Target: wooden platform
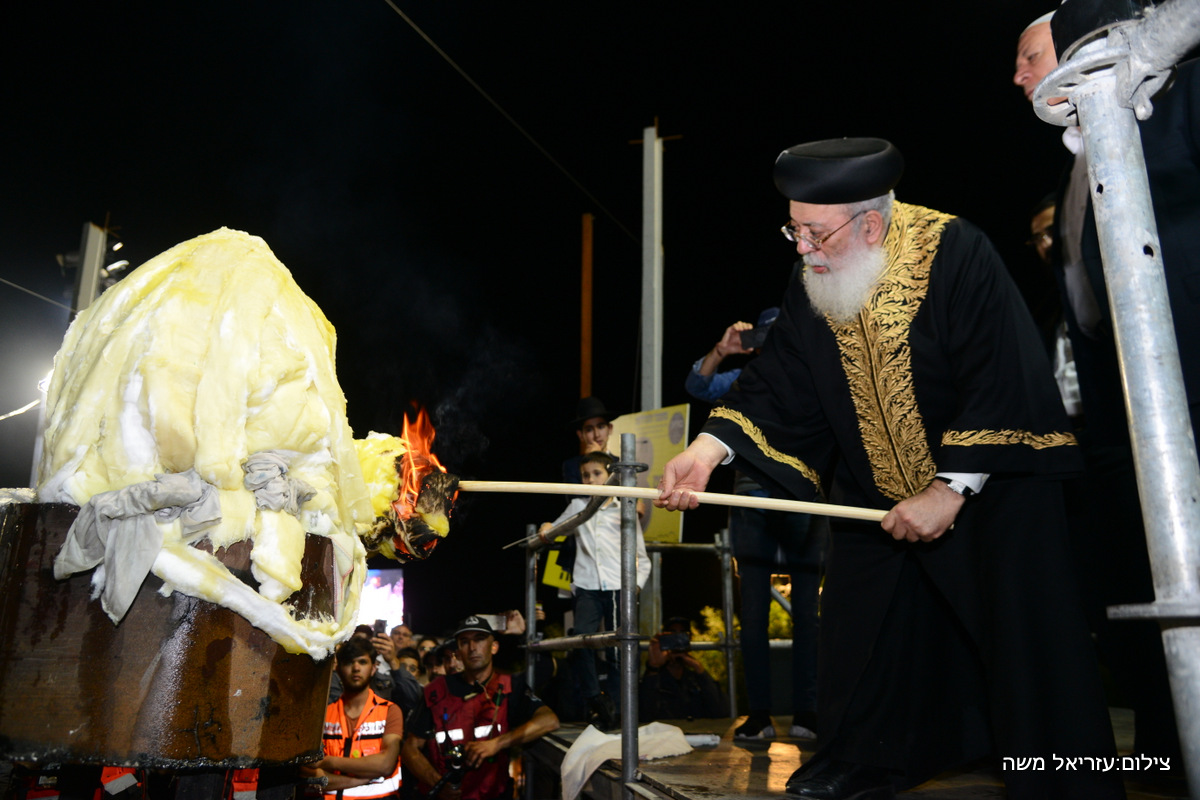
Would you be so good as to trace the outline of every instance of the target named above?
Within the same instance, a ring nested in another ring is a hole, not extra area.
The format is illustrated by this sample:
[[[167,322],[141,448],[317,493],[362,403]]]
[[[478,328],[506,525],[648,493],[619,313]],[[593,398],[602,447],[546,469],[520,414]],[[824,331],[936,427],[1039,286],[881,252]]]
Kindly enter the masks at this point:
[[[754,800],[783,797],[787,778],[815,752],[816,743],[781,737],[769,740],[733,739],[733,731],[737,723],[729,720],[697,720],[693,721],[668,721],[688,733],[712,733],[721,736],[718,746],[698,748],[683,756],[641,762],[641,778],[634,795],[641,798],[671,798],[675,800]],[[984,767],[947,773],[898,796],[928,800],[969,800],[1007,797],[998,769]],[[550,786],[564,754],[584,728],[579,725],[567,725],[534,746],[532,753],[538,762],[534,796],[538,798],[561,797],[561,788]],[[1125,781],[1129,800],[1186,800],[1187,790],[1183,779],[1163,779],[1152,773],[1143,773]],[[620,800],[620,762],[608,761],[595,773],[582,795],[593,800]],[[1128,755],[1132,741],[1132,712],[1125,709],[1111,709],[1120,754]],[[786,732],[790,724],[790,717],[776,716],[774,721]]]

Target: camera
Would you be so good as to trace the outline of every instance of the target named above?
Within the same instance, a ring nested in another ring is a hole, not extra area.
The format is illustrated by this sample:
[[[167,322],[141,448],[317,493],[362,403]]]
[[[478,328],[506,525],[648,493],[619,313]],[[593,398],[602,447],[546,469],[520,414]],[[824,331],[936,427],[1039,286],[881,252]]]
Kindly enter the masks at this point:
[[[466,769],[466,759],[464,746],[460,743],[453,743],[446,751],[446,761],[449,769],[448,774],[452,776],[449,782],[453,785],[458,785],[461,781],[462,776]]]
[[[764,325],[762,326],[757,326],[748,330],[744,330],[739,333],[742,347],[746,349],[760,349],[765,342],[770,326]]]
[[[462,743],[455,742],[445,749],[444,753],[447,769],[445,773],[425,797],[436,798],[444,785],[448,784],[454,787],[460,786],[463,778],[468,769],[466,762],[465,749]]]
[[[659,636],[659,646],[663,651],[682,652],[690,651],[691,638],[689,634],[685,633],[664,633]]]

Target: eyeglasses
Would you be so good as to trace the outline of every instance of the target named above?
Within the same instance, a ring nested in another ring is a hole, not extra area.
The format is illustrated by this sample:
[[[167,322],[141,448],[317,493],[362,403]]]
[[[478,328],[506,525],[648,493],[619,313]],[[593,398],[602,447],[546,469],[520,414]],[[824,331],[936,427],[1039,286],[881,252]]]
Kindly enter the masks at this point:
[[[781,227],[781,232],[790,242],[803,242],[815,251],[820,251],[823,244],[839,231],[860,215],[866,213],[865,209],[853,215],[836,228],[823,236],[815,237],[807,236],[799,232],[799,228],[794,223],[790,222]]]

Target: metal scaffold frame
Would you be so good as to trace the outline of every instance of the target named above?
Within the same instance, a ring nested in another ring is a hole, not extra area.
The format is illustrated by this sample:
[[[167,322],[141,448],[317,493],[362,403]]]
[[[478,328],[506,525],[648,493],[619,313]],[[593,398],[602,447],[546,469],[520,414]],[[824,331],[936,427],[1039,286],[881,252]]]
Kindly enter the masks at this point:
[[[621,530],[622,548],[620,606],[621,619],[616,631],[543,639],[537,638],[536,625],[539,551],[557,536],[571,533],[590,516],[605,498],[595,498],[593,505],[539,537],[535,526],[528,526],[526,540],[526,617],[529,622],[526,633],[527,663],[527,680],[530,686],[535,686],[533,653],[584,648],[601,649],[619,645],[621,652],[621,717],[623,798],[633,798],[632,786],[638,781],[638,682],[639,652],[649,638],[639,635],[636,557],[637,515],[635,498],[621,498]],[[727,531],[718,531],[713,544],[687,543],[646,543],[647,553],[706,552],[716,555],[720,563],[722,586],[722,609],[725,633],[718,642],[693,642],[692,650],[720,650],[724,652],[731,719],[738,717],[734,657],[739,644],[733,635],[733,559]],[[633,434],[621,434],[621,459],[612,468],[623,486],[633,486],[635,473],[646,466],[635,463],[635,438]],[[773,594],[790,614],[790,607],[774,589]],[[781,640],[771,645],[789,647],[792,642]]]
[[[1094,31],[1065,49],[1063,63],[1040,83],[1033,96],[1035,111],[1042,120],[1062,126],[1078,124],[1083,136],[1089,182],[1120,363],[1156,600],[1151,604],[1110,607],[1110,618],[1153,618],[1160,624],[1191,795],[1200,798],[1200,473],[1168,297],[1164,269],[1137,120],[1152,116],[1151,96],[1166,83],[1176,62],[1200,41],[1200,0],[1170,0],[1135,20],[1124,21]]]

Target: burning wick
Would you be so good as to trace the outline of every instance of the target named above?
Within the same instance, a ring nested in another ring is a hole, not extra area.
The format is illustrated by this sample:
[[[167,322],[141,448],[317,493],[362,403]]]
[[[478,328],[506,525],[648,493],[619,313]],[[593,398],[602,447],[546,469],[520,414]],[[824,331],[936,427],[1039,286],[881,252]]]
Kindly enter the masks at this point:
[[[400,483],[399,496],[392,506],[398,519],[409,520],[416,510],[417,500],[425,480],[431,473],[447,471],[432,452],[432,446],[435,436],[435,431],[424,408],[420,408],[415,422],[411,424],[406,414],[404,418],[401,437],[405,445],[405,454],[400,457]]]

